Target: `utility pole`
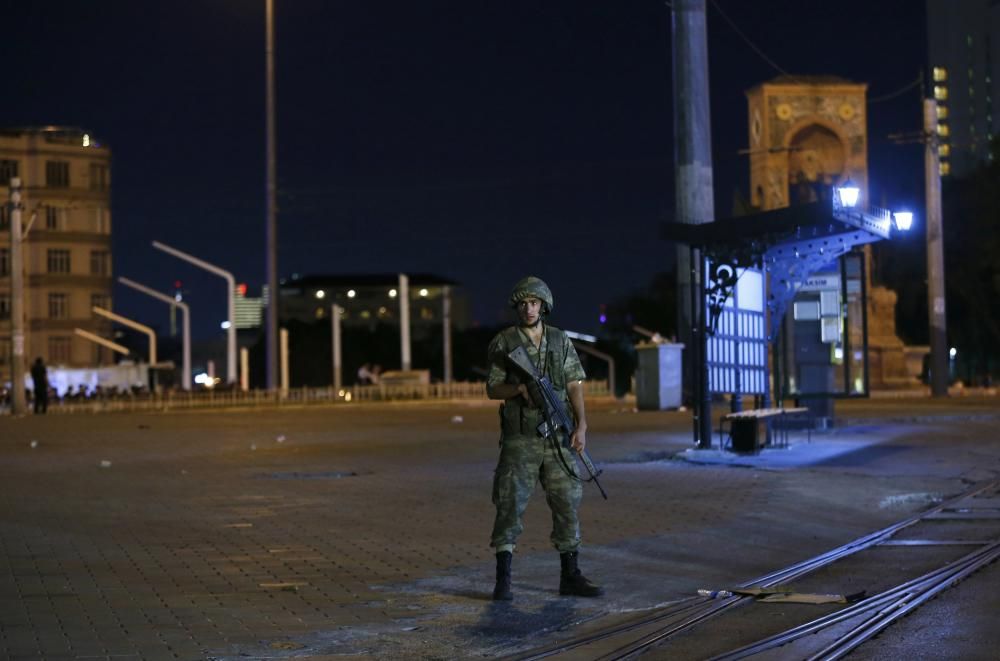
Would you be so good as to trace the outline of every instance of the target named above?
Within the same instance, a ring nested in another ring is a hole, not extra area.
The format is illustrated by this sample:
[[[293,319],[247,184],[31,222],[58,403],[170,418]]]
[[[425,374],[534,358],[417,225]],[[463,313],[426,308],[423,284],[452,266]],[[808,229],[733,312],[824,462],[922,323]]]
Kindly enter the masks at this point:
[[[23,206],[21,198],[21,179],[16,177],[11,179],[9,185],[10,207],[10,232],[11,323],[12,337],[11,378],[12,386],[12,415],[24,415],[27,411],[24,381],[25,371],[24,296],[24,284],[22,220]]]
[[[410,371],[411,365],[410,318],[409,283],[408,276],[404,274],[399,274],[398,283],[398,295],[400,303],[400,317],[401,367],[402,371]]]
[[[443,342],[444,362],[444,369],[443,380],[445,384],[451,384],[453,374],[452,351],[451,318],[451,290],[450,286],[443,286],[442,291]]]
[[[926,233],[930,361],[930,378],[932,397],[944,397],[948,396],[948,364],[949,360],[946,327],[946,304],[944,270],[940,166],[938,150],[937,129],[937,102],[933,99],[925,99],[923,104],[925,149]]]
[[[706,14],[706,0],[673,0],[672,12],[673,80],[675,167],[675,222],[694,224],[713,222],[714,215]],[[706,340],[704,329],[704,301],[692,301],[692,294],[700,296],[704,271],[701,251],[678,246],[676,255],[677,292],[679,336],[688,349],[685,370],[685,381],[696,411],[695,432],[699,449],[711,448],[710,394],[707,383],[700,383],[705,378],[705,352],[697,350]]]
[[[265,47],[266,71],[266,277],[269,294],[265,323],[266,367],[266,386],[270,391],[278,387],[278,333],[279,287],[277,272],[277,262],[276,181],[275,95],[274,66],[274,31],[273,0],[265,0],[266,18],[266,43]]]
[[[339,394],[343,384],[342,373],[342,351],[341,320],[343,308],[334,303],[331,307],[332,362],[333,370],[333,389]]]

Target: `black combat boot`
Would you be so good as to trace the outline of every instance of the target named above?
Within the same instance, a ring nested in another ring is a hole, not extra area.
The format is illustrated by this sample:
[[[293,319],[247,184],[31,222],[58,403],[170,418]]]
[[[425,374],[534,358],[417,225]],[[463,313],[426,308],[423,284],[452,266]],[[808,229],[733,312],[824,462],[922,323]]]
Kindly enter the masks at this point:
[[[510,551],[503,551],[496,554],[496,582],[493,594],[493,600],[504,601],[510,601],[513,597],[511,590],[511,576],[512,554]]]
[[[578,551],[561,553],[561,565],[560,594],[585,597],[594,597],[603,595],[604,591],[600,586],[596,585],[584,577],[578,567]]]

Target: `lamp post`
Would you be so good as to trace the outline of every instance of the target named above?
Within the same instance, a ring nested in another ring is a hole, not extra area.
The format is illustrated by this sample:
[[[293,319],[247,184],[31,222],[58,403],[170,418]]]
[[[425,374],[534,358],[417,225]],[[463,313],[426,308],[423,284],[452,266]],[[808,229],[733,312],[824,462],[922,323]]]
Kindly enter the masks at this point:
[[[224,278],[227,284],[227,319],[225,328],[227,332],[227,383],[233,384],[237,381],[236,350],[235,303],[235,279],[232,273],[212,264],[158,241],[152,241],[153,247],[179,258],[207,271]]]
[[[121,284],[146,294],[181,310],[183,314],[182,329],[183,356],[182,371],[182,387],[186,390],[190,390],[192,386],[191,374],[190,325],[189,305],[125,277],[119,277],[118,280]]]
[[[92,306],[92,312],[113,321],[117,322],[146,334],[149,340],[149,356],[148,361],[151,369],[157,364],[157,342],[155,332],[151,327],[141,324],[130,319],[114,313],[98,306]]]
[[[278,323],[279,285],[277,273],[276,177],[275,99],[274,62],[274,31],[273,0],[265,0],[266,14],[265,57],[266,81],[266,192],[265,196],[266,210],[266,278],[269,294],[265,323],[266,377],[267,388],[272,390],[278,386]]]

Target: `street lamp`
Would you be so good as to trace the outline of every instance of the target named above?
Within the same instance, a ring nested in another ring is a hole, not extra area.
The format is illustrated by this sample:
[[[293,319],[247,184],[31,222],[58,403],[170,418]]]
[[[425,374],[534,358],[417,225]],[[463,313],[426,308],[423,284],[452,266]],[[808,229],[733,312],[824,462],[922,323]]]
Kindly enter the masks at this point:
[[[854,208],[858,202],[860,193],[860,189],[849,179],[841,186],[836,188],[836,197],[842,207],[847,208]]]
[[[122,284],[135,290],[146,294],[181,310],[183,314],[182,327],[182,389],[191,390],[191,352],[190,329],[190,312],[188,304],[179,301],[175,298],[157,291],[125,277],[119,277],[118,281]]]
[[[913,220],[913,213],[908,211],[897,211],[892,214],[895,228],[900,231],[907,231],[911,228]]]
[[[236,366],[236,329],[234,324],[235,316],[235,303],[234,299],[236,287],[234,277],[232,273],[212,264],[158,241],[152,241],[153,247],[185,261],[197,267],[224,278],[227,285],[227,313],[224,328],[227,332],[227,383],[233,384],[237,381]]]

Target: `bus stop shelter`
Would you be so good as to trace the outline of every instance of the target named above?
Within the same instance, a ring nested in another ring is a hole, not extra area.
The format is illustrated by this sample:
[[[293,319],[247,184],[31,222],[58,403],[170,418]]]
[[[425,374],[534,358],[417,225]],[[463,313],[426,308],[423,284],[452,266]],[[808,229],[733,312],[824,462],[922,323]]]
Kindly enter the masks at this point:
[[[688,246],[691,253],[691,341],[688,356],[694,414],[694,439],[699,448],[709,448],[712,436],[711,403],[714,395],[729,394],[734,412],[743,409],[743,398],[753,396],[755,408],[767,408],[790,397],[804,402],[814,416],[832,415],[833,398],[868,396],[867,317],[865,258],[861,246],[892,237],[892,232],[909,229],[912,214],[856,205],[857,194],[843,188],[834,191],[833,199],[700,224],[664,223],[663,238]]]

